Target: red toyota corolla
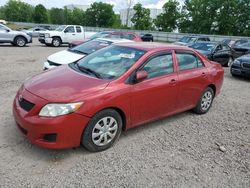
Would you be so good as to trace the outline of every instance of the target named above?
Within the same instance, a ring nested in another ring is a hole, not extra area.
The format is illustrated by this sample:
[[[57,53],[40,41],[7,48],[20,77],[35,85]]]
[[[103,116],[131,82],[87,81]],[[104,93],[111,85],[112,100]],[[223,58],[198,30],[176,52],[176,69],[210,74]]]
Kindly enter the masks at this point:
[[[164,117],[191,109],[198,114],[205,114],[210,108],[215,96],[219,94],[222,86],[224,72],[221,65],[210,61],[192,49],[185,47],[154,43],[125,43],[111,46],[98,51],[75,63],[56,68],[33,77],[25,82],[19,90],[14,100],[13,111],[16,122],[20,129],[32,143],[48,148],[63,148],[76,147],[81,144],[90,151],[99,151],[107,149],[119,138],[121,131]]]

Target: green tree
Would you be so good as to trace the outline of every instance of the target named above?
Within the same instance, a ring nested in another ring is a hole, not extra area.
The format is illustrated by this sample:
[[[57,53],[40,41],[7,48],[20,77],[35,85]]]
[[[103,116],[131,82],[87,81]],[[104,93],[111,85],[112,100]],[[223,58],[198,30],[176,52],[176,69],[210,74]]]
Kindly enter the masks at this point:
[[[122,26],[120,16],[119,14],[115,14],[115,19],[113,20],[115,20],[112,26],[114,28],[121,28],[121,24]]]
[[[179,6],[179,2],[175,0],[170,0],[164,4],[163,9],[163,13],[162,13],[159,15],[157,17],[154,21],[156,27],[160,30],[167,31],[165,32],[170,32],[176,29],[177,27],[178,20],[180,17]]]
[[[34,10],[34,14],[33,18],[35,23],[47,23],[48,21],[47,9],[42,5],[40,4],[36,6]]]
[[[134,26],[132,26],[136,29],[141,30],[148,30],[152,28],[152,24],[150,16],[150,10],[146,8],[144,8],[143,9],[142,4],[138,3],[135,6],[134,4],[133,11],[134,9],[134,14],[132,18],[131,19],[132,22]]]
[[[5,18],[10,21],[14,21],[29,22],[33,21],[33,15],[34,7],[30,5],[19,0],[9,0],[5,6],[4,5],[4,10]]]
[[[100,27],[110,27],[114,24],[115,20],[115,14],[113,10],[113,6],[109,4],[100,2],[96,2],[90,5],[92,6],[86,10],[85,17],[85,24],[89,26]]]
[[[65,12],[64,14],[64,9],[56,8],[51,8],[49,11],[49,15],[50,23],[55,24],[64,24],[66,23]]]
[[[0,6],[0,19],[7,19],[5,18],[5,14],[4,11],[5,13],[4,7],[5,6]]]

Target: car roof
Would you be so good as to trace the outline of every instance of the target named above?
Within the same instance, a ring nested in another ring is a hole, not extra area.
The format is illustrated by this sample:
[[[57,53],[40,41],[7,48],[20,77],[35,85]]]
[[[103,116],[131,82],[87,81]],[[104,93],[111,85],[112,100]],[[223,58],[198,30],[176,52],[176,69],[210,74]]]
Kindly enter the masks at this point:
[[[106,41],[114,43],[130,42],[134,42],[134,41],[126,39],[112,38],[97,38],[92,40],[99,40]]]
[[[185,46],[170,44],[165,43],[149,42],[135,42],[133,43],[125,43],[115,44],[115,45],[127,47],[133,48],[146,51],[161,50],[168,50],[175,49],[179,50],[177,49],[184,50],[190,50],[190,48]]]
[[[124,31],[103,31],[99,33],[104,33],[117,34],[131,34],[136,35],[138,34],[134,32]]]

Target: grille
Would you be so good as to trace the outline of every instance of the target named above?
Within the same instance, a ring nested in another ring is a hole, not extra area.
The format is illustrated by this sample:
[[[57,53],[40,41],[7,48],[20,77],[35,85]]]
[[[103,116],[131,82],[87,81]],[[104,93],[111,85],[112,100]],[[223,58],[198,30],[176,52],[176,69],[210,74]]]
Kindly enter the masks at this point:
[[[250,63],[242,63],[242,67],[245,68],[246,68],[250,69]]]
[[[48,60],[49,65],[54,66],[59,66],[62,65]]]
[[[19,104],[21,108],[28,112],[33,108],[35,104],[32,103],[23,98],[22,98],[20,99],[19,100]]]
[[[39,37],[45,37],[45,34],[39,34]]]

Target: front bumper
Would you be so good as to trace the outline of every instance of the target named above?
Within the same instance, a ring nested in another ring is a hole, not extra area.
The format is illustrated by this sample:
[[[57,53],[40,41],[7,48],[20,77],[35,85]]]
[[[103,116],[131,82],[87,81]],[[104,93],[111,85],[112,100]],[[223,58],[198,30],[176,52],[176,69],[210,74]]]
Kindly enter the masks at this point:
[[[19,128],[24,135],[34,144],[38,145],[42,147],[53,149],[59,149],[76,147],[80,145],[81,137],[83,131],[89,120],[89,118],[85,116],[76,113],[72,113],[67,115],[60,116],[53,118],[39,117],[39,112],[44,105],[49,102],[32,94],[26,90],[21,91],[23,92],[18,92],[14,100],[13,105],[13,114],[16,122]],[[35,106],[28,112],[23,109],[20,105],[19,101],[20,95],[25,99],[35,104]],[[53,136],[52,140],[48,139],[51,135]]]
[[[40,43],[45,44],[52,44],[52,38],[49,38],[39,37],[39,39],[38,39]]]
[[[240,66],[236,65],[233,64],[230,69],[231,74],[234,75],[242,76],[246,77],[250,77],[250,69],[246,68],[243,68],[243,67],[239,65]]]

